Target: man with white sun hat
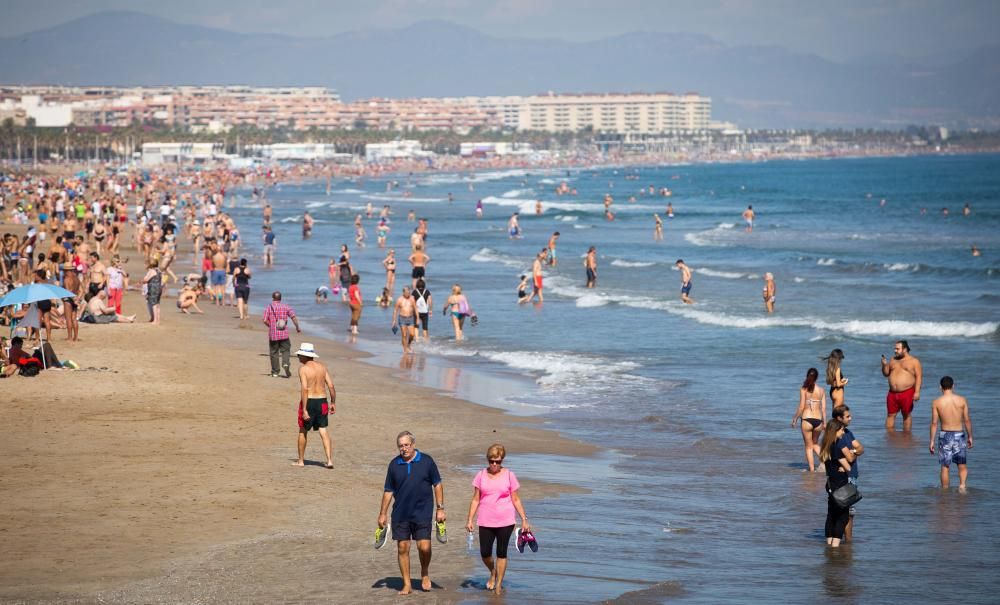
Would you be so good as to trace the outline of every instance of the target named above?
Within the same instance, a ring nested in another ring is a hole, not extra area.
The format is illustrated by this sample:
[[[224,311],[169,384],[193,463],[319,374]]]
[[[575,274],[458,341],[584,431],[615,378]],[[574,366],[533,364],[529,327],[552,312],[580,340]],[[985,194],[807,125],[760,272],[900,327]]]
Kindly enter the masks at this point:
[[[336,391],[331,377],[325,365],[318,361],[318,356],[312,343],[303,342],[295,354],[300,362],[299,374],[300,382],[300,399],[298,411],[298,459],[294,466],[305,466],[304,456],[309,430],[317,430],[320,435],[326,456],[325,468],[332,469],[332,445],[327,431],[328,423],[328,415],[336,412]]]

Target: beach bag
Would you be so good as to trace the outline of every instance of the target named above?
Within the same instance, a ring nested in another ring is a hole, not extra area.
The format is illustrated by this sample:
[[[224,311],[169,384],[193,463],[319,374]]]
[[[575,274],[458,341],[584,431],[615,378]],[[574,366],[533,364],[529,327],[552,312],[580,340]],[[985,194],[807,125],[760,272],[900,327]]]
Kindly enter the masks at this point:
[[[416,309],[418,313],[423,314],[428,313],[429,309],[423,293],[419,293],[416,299]]]
[[[32,377],[37,376],[42,369],[42,363],[37,357],[28,357],[20,359],[18,362],[19,370],[19,375],[27,377]]]
[[[463,315],[468,315],[469,311],[469,306],[467,300],[463,296],[458,302],[458,312]]]
[[[832,496],[837,505],[841,508],[849,508],[862,499],[862,495],[855,484],[848,483],[833,491]]]

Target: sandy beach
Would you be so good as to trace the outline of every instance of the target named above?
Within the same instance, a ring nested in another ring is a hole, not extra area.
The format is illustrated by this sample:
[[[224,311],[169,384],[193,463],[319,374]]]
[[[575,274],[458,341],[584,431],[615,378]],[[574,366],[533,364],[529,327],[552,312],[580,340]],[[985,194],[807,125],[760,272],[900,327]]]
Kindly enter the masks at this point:
[[[433,455],[443,473],[451,543],[435,546],[431,574],[434,591],[409,597],[420,602],[450,602],[470,597],[455,590],[486,579],[477,557],[465,556],[463,526],[471,492],[469,468],[480,464],[487,445],[499,440],[507,446],[512,466],[521,452],[587,455],[593,448],[539,428],[536,422],[438,394],[397,380],[390,371],[363,363],[350,347],[309,336],[309,325],[292,342],[312,341],[331,371],[338,391],[337,413],[330,418],[335,470],[324,470],[318,433],[310,434],[306,468],[294,468],[298,380],[268,377],[267,333],[257,314],[240,323],[232,307],[214,307],[203,300],[204,316],[184,316],[175,309],[173,297],[163,297],[163,325],[135,324],[81,325],[80,343],[66,343],[64,331],[55,331],[53,344],[60,359],[77,361],[81,371],[46,371],[36,378],[15,377],[0,382],[3,470],[0,474],[0,529],[5,555],[0,561],[0,601],[154,603],[199,602],[395,602],[401,584],[393,546],[375,552],[371,542],[387,462],[395,455],[394,436],[404,428],[416,434],[418,448]],[[536,483],[525,477],[522,491],[527,499],[554,495],[573,488]],[[135,291],[126,293],[124,311],[145,320],[145,303]],[[135,284],[143,273],[135,265],[129,268]]]

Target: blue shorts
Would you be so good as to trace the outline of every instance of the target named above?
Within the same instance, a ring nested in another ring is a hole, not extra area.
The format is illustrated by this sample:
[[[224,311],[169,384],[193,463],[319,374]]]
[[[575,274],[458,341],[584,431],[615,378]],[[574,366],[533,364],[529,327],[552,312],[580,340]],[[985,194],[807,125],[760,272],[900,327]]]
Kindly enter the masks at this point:
[[[682,294],[686,295],[690,293],[692,285],[692,281],[688,281],[688,282],[682,285],[681,292]]]
[[[943,467],[947,467],[954,463],[960,465],[966,465],[967,449],[967,439],[964,431],[942,431],[938,433],[937,442],[937,454],[939,463]]]
[[[397,541],[422,540],[431,540],[432,523],[430,521],[424,522],[402,521],[392,523],[392,539]]]
[[[211,280],[210,282],[212,286],[224,286],[226,283],[226,270],[212,270],[210,278]]]

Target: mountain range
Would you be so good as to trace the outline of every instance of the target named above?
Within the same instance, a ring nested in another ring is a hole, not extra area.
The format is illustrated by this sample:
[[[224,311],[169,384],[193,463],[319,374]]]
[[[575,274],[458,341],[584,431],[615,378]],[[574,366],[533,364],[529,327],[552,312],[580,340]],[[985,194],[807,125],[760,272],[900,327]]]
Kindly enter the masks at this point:
[[[374,29],[312,37],[237,32],[178,23],[134,11],[101,12],[53,27],[0,40],[0,82],[9,84],[116,85],[242,84],[260,86],[329,86],[346,98],[536,94],[548,92],[696,91],[713,99],[713,119],[735,122],[742,127],[765,128],[900,127],[910,124],[937,124],[954,127],[1000,128],[1000,45],[985,46],[964,54],[917,59],[878,55],[841,63],[775,46],[731,46],[701,34],[637,32],[586,42],[551,39],[495,37],[448,21],[423,21],[401,29]]]

